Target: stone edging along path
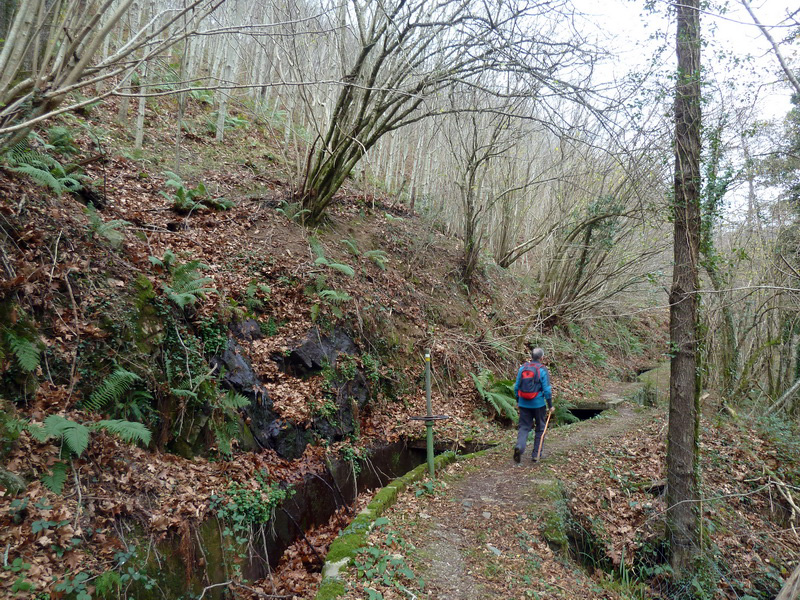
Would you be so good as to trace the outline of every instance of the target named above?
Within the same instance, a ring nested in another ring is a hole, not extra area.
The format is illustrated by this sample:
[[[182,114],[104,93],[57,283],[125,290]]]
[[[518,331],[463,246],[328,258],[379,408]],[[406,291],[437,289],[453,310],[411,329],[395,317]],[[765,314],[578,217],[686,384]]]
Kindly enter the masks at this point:
[[[413,483],[424,479],[428,469],[428,463],[424,462],[404,475],[394,480],[377,492],[372,500],[339,535],[330,546],[322,572],[322,582],[314,600],[330,600],[346,593],[344,584],[339,576],[339,572],[355,557],[358,550],[366,545],[366,538],[373,522],[395,503],[399,493]],[[459,456],[455,452],[449,451],[434,457],[434,464],[437,471],[457,460],[463,460],[481,455],[484,451]]]

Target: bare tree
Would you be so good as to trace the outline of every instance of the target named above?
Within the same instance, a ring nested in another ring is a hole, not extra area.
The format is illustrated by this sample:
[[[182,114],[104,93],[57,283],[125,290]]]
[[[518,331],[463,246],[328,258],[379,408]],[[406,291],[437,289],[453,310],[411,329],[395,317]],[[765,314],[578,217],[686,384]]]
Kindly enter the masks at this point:
[[[580,64],[591,62],[591,55],[579,42],[565,38],[569,23],[558,21],[560,2],[533,2],[495,3],[449,0],[433,3],[422,0],[395,0],[379,3],[351,0],[346,20],[347,32],[355,41],[329,120],[310,151],[307,170],[299,192],[300,201],[308,211],[307,223],[314,224],[319,222],[332,198],[359,160],[387,133],[443,110],[435,100],[436,95],[454,84],[475,85],[482,74],[491,72],[496,83],[490,88],[500,96],[509,77],[527,77],[529,95],[545,88],[567,95],[575,90],[554,75],[566,66],[575,74],[580,71]],[[560,27],[553,31],[556,21]]]
[[[762,24],[753,10],[748,0],[741,0],[743,5],[762,34],[769,43],[781,68],[790,84],[794,89],[796,94],[800,95],[800,82],[788,64],[780,49],[779,45],[774,39],[770,33],[768,27]]]
[[[103,81],[121,77],[117,85],[125,85],[139,63],[143,63],[191,35],[202,20],[217,8],[223,0],[193,0],[176,7],[167,7],[152,15],[148,23],[108,55],[97,60],[105,41],[129,10],[134,0],[91,0],[79,3],[66,0],[19,0],[0,54],[0,150],[7,148],[25,137],[35,125],[58,113],[87,105],[113,93],[116,87],[98,94],[92,93],[86,98],[69,102],[70,94],[87,90]]]

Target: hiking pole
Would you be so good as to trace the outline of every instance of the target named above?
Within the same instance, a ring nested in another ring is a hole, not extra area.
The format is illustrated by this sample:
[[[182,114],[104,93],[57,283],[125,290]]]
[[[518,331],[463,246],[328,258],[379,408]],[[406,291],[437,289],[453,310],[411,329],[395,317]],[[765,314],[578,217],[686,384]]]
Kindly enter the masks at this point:
[[[537,461],[540,459],[543,447],[545,437],[546,433],[552,413],[549,409],[545,427],[541,437],[540,442],[539,449],[537,455]]]

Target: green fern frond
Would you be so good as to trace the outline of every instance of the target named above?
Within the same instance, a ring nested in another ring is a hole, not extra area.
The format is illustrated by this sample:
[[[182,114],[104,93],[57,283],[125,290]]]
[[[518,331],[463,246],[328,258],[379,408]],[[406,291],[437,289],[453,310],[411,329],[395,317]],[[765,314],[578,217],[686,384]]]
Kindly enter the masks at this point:
[[[25,428],[31,435],[35,439],[40,442],[45,442],[53,436],[53,434],[49,432],[45,426],[41,426],[30,424],[26,424]]]
[[[171,269],[172,279],[171,285],[163,284],[162,287],[169,298],[180,308],[193,304],[208,294],[217,292],[214,288],[204,286],[213,281],[211,277],[202,277],[199,270],[209,268],[195,259]]]
[[[154,256],[149,256],[149,261],[154,265],[162,268],[167,271],[171,271],[172,267],[176,262],[177,258],[175,254],[171,249],[167,249],[164,254],[160,259]]]
[[[341,263],[329,262],[327,265],[328,267],[344,274],[350,277],[355,276],[355,270],[351,266]]]
[[[348,265],[340,263],[330,262],[327,258],[323,257],[318,257],[315,261],[315,265],[323,265],[340,272],[348,276],[352,277],[355,273],[354,269]]]
[[[181,177],[173,172],[169,171],[164,171],[164,175],[165,175],[167,179],[165,183],[166,186],[176,189],[183,187],[183,181]]]
[[[318,303],[316,303],[311,306],[310,311],[310,319],[311,317],[312,322],[316,322],[318,320],[320,313],[321,309],[321,305]]]
[[[115,419],[113,420],[102,420],[93,425],[91,429],[104,429],[110,433],[114,434],[127,443],[133,443],[140,442],[144,445],[148,445],[151,440],[151,432],[141,423]]]
[[[241,394],[237,393],[230,389],[226,394],[222,395],[219,399],[220,408],[227,410],[236,410],[251,405],[251,400]]]
[[[83,453],[88,445],[89,437],[89,430],[86,426],[58,415],[51,415],[44,420],[44,427],[49,437],[54,437],[61,438],[65,444],[68,450],[79,456]]]
[[[210,198],[203,201],[203,204],[213,209],[218,210],[229,210],[235,206],[234,202],[225,198]]]
[[[286,201],[282,201],[281,206],[275,209],[277,213],[278,213],[290,220],[296,222],[300,221],[306,214],[310,214],[311,211],[307,209],[302,209],[302,204],[299,202],[290,203]]]
[[[64,485],[66,481],[67,469],[67,464],[62,462],[58,462],[52,465],[52,469],[50,473],[41,476],[40,479],[45,486],[52,492],[58,495],[62,493]]]
[[[360,251],[357,245],[357,242],[353,239],[344,239],[340,242],[345,245],[351,255],[356,256],[356,257],[360,255]]]
[[[405,220],[401,217],[396,217],[387,212],[386,212],[384,216],[390,223],[393,222],[400,222]]]
[[[121,367],[117,367],[115,371],[105,378],[100,387],[93,392],[88,401],[84,402],[84,407],[91,412],[97,412],[107,405],[119,402],[123,396],[140,377],[136,374],[126,370]]]
[[[318,239],[312,236],[313,237],[309,237],[308,242],[313,254],[317,257],[317,261],[321,259],[325,259],[325,251],[322,245]],[[320,264],[319,261],[315,264]]]
[[[350,295],[345,292],[340,291],[336,290],[327,289],[319,292],[319,296],[328,302],[335,304],[339,304],[348,301],[352,299]]]
[[[218,450],[223,455],[228,456],[232,453],[231,442],[239,431],[238,423],[226,420],[225,420],[221,424],[213,423],[212,426]]]
[[[85,210],[89,223],[90,230],[97,236],[106,239],[112,246],[117,247],[124,241],[124,233],[120,230],[130,225],[128,221],[117,219],[105,222],[99,216],[93,204],[88,204]]]
[[[18,365],[24,372],[32,372],[39,366],[41,350],[35,343],[10,331],[6,331],[6,340],[10,348],[16,359]]]
[[[123,583],[120,575],[115,571],[106,571],[99,576],[94,582],[95,586],[96,597],[104,598],[118,596],[114,592],[121,589]]]
[[[518,415],[516,407],[516,399],[513,393],[513,383],[508,380],[495,380],[493,374],[488,369],[482,369],[477,376],[470,373],[476,388],[482,398],[484,398],[492,407],[498,415],[505,415],[515,423],[518,423]]]
[[[57,178],[48,171],[37,166],[24,164],[20,166],[9,168],[13,172],[23,174],[33,179],[35,183],[43,187],[49,187],[59,195],[65,190]]]
[[[115,248],[121,245],[125,238],[125,233],[121,230],[132,224],[126,220],[116,219],[104,223],[97,231],[98,235],[104,238]]]
[[[172,285],[173,289],[180,290],[186,289],[199,279],[203,278],[199,271],[210,268],[196,260],[192,260],[175,267],[171,270],[172,278]],[[206,278],[209,282],[211,278]]]
[[[365,253],[365,257],[366,257],[373,261],[381,270],[385,270],[388,262],[388,257],[385,251],[381,250],[371,250]]]
[[[498,414],[504,415],[516,423],[518,422],[518,416],[516,404],[509,396],[500,393],[492,392],[487,392],[484,397],[488,400]]]

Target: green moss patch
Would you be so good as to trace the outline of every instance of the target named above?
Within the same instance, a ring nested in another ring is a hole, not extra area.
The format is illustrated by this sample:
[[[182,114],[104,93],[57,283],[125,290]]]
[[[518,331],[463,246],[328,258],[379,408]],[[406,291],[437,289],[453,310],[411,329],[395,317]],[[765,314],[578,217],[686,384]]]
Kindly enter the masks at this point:
[[[427,463],[423,463],[404,475],[396,479],[379,491],[367,506],[334,541],[330,546],[323,572],[323,581],[316,596],[316,600],[328,600],[345,594],[345,587],[338,575],[341,568],[346,567],[355,556],[358,550],[366,545],[366,538],[372,523],[394,504],[399,493],[411,484],[424,478],[428,469]],[[434,459],[435,468],[439,470],[456,460],[457,456],[454,452],[445,452]],[[464,459],[475,455],[469,455],[460,458]]]

